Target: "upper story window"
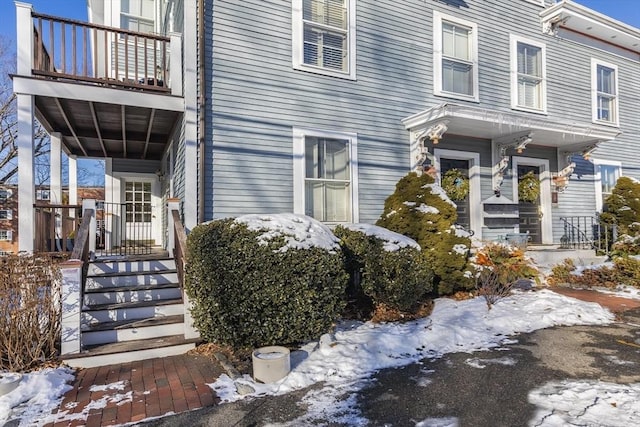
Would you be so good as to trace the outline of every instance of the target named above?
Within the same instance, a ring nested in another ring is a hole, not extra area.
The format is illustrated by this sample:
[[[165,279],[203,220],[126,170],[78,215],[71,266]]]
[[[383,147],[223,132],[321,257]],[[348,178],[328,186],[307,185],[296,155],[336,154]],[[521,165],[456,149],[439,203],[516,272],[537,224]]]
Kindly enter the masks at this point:
[[[298,129],[294,129],[294,212],[303,213],[320,221],[332,223],[357,222],[357,136],[353,134],[348,134]]]
[[[511,35],[511,79],[512,108],[531,110],[538,112],[546,112],[546,70],[545,45],[535,41],[521,38]]]
[[[12,235],[12,231],[10,230],[0,230],[0,241],[11,241],[13,236]]]
[[[13,191],[5,189],[0,189],[0,201],[4,201],[8,200],[11,196]]]
[[[10,210],[0,210],[0,220],[7,219],[9,220],[12,219],[12,211]]]
[[[139,32],[152,33],[155,31],[155,0],[121,0],[121,28]]]
[[[39,200],[43,200],[47,201],[50,200],[50,190],[36,190],[36,199]]]
[[[618,99],[617,66],[592,59],[592,93],[593,115],[593,120],[599,122],[607,124],[618,125],[619,121],[618,112]]]
[[[355,0],[293,0],[293,12],[292,16],[293,28],[293,68],[298,69],[334,76],[355,79]]]
[[[478,58],[477,35],[477,24],[457,18],[441,14],[434,10],[434,93],[438,95],[475,101],[479,101],[478,86]]]

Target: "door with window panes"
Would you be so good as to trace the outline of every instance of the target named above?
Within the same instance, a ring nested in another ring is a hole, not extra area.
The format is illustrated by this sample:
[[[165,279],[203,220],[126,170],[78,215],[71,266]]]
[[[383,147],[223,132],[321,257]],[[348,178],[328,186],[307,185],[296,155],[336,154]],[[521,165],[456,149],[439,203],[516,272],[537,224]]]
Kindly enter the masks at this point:
[[[152,183],[148,181],[126,181],[124,195],[125,204],[126,244],[137,246],[148,246],[154,244],[152,221],[153,216],[152,195]]]

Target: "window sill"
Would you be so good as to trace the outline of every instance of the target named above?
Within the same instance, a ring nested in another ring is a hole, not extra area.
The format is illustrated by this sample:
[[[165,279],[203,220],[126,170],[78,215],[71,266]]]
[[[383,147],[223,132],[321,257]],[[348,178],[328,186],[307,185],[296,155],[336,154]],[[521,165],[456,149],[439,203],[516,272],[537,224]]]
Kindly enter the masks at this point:
[[[513,110],[531,113],[542,115],[548,115],[546,108],[544,109],[537,109],[529,107],[516,105],[512,105],[511,108]]]
[[[434,96],[445,97],[445,98],[454,99],[472,102],[479,103],[479,96],[472,96],[460,94],[445,92],[438,91],[434,91]]]
[[[318,67],[306,65],[298,64],[294,64],[293,69],[298,71],[302,71],[321,75],[355,81],[356,77],[355,72],[350,73]]]
[[[619,128],[620,126],[618,122],[614,122],[599,120],[593,120],[592,123],[609,127],[615,128]]]

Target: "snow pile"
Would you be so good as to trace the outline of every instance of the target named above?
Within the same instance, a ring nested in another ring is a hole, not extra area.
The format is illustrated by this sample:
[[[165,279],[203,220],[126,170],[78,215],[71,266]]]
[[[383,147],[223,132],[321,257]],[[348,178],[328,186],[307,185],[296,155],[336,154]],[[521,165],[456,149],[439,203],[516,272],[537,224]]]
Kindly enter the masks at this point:
[[[508,336],[521,332],[528,332],[556,325],[601,324],[612,322],[614,318],[611,313],[597,304],[584,302],[562,296],[547,290],[517,293],[499,301],[489,311],[482,298],[460,301],[439,298],[436,302],[432,315],[428,318],[402,324],[375,324],[371,323],[341,324],[334,334],[324,336],[319,343],[310,343],[301,349],[309,355],[294,367],[287,377],[273,384],[257,384],[247,375],[237,381],[255,388],[255,395],[276,395],[307,387],[318,382],[325,382],[327,388],[339,390],[344,393],[352,389],[357,390],[356,384],[379,369],[402,366],[430,357],[438,357],[446,353],[485,350],[501,346]],[[223,375],[211,386],[223,401],[235,401],[243,397],[236,393],[234,382],[227,375]]]
[[[383,249],[389,252],[393,252],[405,247],[412,247],[421,250],[419,244],[409,237],[403,235],[389,230],[385,228],[369,224],[361,223],[349,224],[344,225],[344,228],[354,231],[361,232],[368,236],[372,236],[384,241]]]
[[[327,226],[316,220],[307,216],[289,213],[282,214],[272,214],[268,215],[254,214],[241,216],[235,219],[236,223],[246,224],[249,230],[263,232],[259,237],[260,244],[266,245],[268,241],[281,236],[285,238],[286,244],[278,252],[286,252],[289,248],[296,249],[308,249],[313,247],[317,247],[329,251],[333,251],[339,248],[338,240]]]

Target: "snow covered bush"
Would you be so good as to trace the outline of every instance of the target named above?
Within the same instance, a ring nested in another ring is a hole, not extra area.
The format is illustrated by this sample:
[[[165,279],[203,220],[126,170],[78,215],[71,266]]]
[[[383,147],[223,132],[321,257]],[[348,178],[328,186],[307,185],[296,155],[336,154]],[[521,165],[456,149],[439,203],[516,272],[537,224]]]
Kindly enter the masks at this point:
[[[419,245],[410,238],[374,225],[366,224],[350,224],[343,226],[336,226],[335,233],[340,241],[346,260],[347,269],[350,275],[348,290],[349,299],[359,308],[371,307],[383,304],[390,308],[404,312],[413,312],[425,301],[433,286],[432,281],[433,275],[422,257]]]
[[[633,231],[638,234],[631,236],[627,234],[624,234],[618,237],[617,241],[612,245],[611,250],[611,256],[617,256],[640,255],[640,233],[638,233],[637,228],[640,223],[633,223],[632,226]]]
[[[394,193],[386,199],[383,213],[375,224],[414,239],[421,247],[428,265],[435,272],[434,283],[439,294],[452,294],[457,291],[473,289],[474,283],[468,264],[468,257],[471,245],[470,235],[454,226],[457,220],[456,206],[447,196],[443,189],[434,182],[434,178],[427,174],[418,175],[412,171],[398,182]]]
[[[247,215],[234,219],[217,220],[195,227],[189,235],[187,242],[187,265],[185,290],[193,302],[192,314],[197,328],[204,340],[231,345],[236,348],[300,342],[316,338],[328,331],[344,307],[344,296],[348,278],[338,240],[325,225],[303,215],[281,214],[277,215]]]
[[[596,286],[600,287],[615,288],[618,284],[618,273],[615,267],[609,263],[587,268],[577,268],[572,259],[565,259],[562,263],[552,267],[552,274],[547,277],[547,282],[552,285],[570,285],[580,287],[592,287]]]
[[[627,234],[633,236],[640,234],[640,225],[638,221],[640,217],[640,182],[628,177],[622,177],[617,180],[615,187],[612,189],[612,193],[606,200],[607,211],[601,214],[601,220],[608,224],[618,224],[618,235]]]
[[[0,371],[7,370],[14,372],[26,371],[34,369],[56,357],[58,353],[61,334],[61,289],[60,272],[56,260],[47,255],[8,255],[0,258]]]

